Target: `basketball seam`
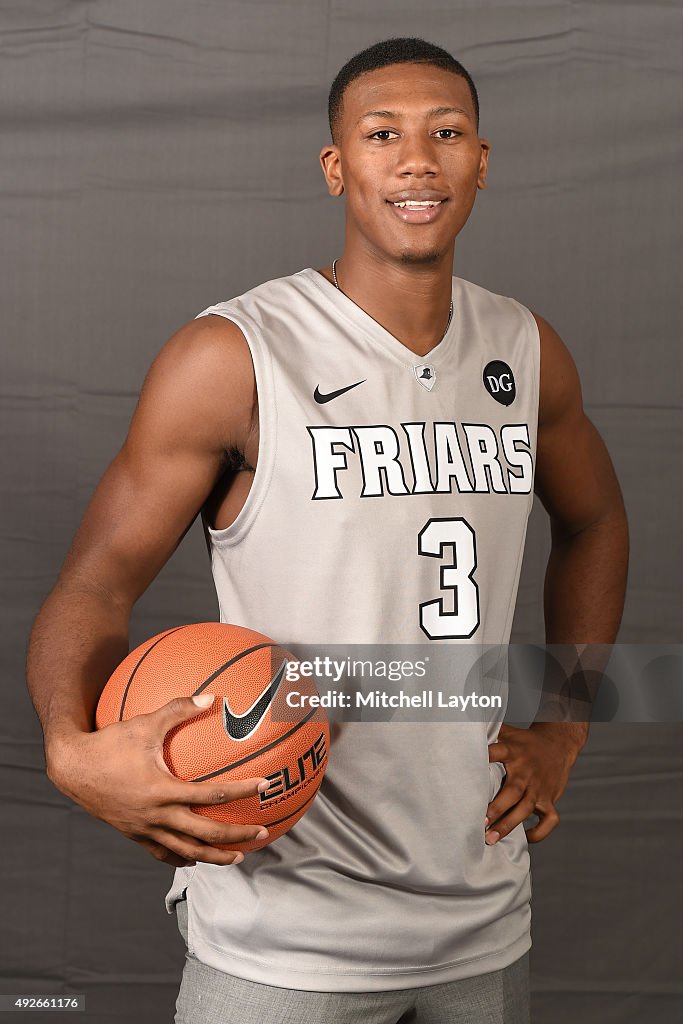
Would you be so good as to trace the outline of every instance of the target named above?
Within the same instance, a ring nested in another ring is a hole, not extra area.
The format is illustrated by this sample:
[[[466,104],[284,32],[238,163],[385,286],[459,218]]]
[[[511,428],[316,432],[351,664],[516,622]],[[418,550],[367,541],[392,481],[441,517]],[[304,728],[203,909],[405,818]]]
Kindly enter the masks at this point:
[[[135,666],[126,685],[122,698],[118,721],[123,721],[123,713],[128,693],[134,678],[140,666],[153,649],[167,637],[182,629],[189,628],[197,624],[190,623],[177,627],[166,632],[155,641],[144,653]],[[275,641],[256,645],[241,652],[225,663],[208,678],[201,685],[190,697],[201,693],[202,689],[208,685],[230,666],[245,656],[265,647],[280,647]]]
[[[318,709],[314,708],[298,723],[292,729],[265,746],[260,748],[249,755],[229,765],[208,774],[186,781],[195,782],[202,782],[232,770],[252,760],[261,754],[266,752],[272,749],[294,734],[305,724],[312,718]]]
[[[244,657],[258,650],[268,647],[279,647],[280,645],[273,641],[269,641],[255,645],[240,652],[224,664],[202,683],[198,689],[193,692],[192,697],[198,694],[228,668]]]
[[[166,632],[153,643],[144,653],[135,666],[127,683],[122,696],[121,705],[119,716],[119,721],[123,721],[123,713],[128,693],[134,677],[142,663],[153,649],[167,637],[180,630],[188,627],[193,624],[188,624],[174,628]]]
[[[314,799],[318,792],[320,783],[314,793],[302,804],[294,811],[282,818],[277,820],[264,823],[264,827],[270,828],[271,827],[276,826],[286,821],[301,811]]]

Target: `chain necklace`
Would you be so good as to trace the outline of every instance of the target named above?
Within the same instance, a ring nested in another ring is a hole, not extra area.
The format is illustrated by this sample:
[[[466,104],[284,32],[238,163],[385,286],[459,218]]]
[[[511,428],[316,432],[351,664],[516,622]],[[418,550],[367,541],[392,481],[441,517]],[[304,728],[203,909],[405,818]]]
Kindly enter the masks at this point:
[[[341,291],[337,280],[336,273],[336,264],[338,261],[338,259],[334,259],[332,263],[332,274],[334,283],[336,288]],[[453,314],[453,302],[451,298],[449,314],[445,332],[444,333],[444,337],[447,332],[451,322]]]

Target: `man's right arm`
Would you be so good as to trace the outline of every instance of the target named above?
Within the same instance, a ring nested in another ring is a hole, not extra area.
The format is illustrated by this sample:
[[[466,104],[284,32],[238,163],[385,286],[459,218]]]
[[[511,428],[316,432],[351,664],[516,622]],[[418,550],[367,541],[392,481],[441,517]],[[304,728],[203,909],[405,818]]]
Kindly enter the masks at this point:
[[[221,473],[225,450],[242,450],[251,426],[256,389],[249,350],[241,331],[227,319],[209,315],[187,323],[164,346],[148,371],[124,446],[106,470],[89,503],[55,585],[36,617],[29,644],[27,675],[29,691],[44,732],[47,772],[54,784],[92,814],[108,821],[159,859],[178,865],[199,859],[214,863],[230,863],[242,856],[215,849],[213,845],[254,839],[259,826],[226,826],[191,812],[190,805],[218,803],[254,794],[259,778],[238,783],[189,783],[173,778],[161,754],[165,732],[201,711],[188,696],[175,699],[157,711],[95,731],[94,714],[100,694],[111,673],[128,652],[131,608],[163,567],[195,519]]]

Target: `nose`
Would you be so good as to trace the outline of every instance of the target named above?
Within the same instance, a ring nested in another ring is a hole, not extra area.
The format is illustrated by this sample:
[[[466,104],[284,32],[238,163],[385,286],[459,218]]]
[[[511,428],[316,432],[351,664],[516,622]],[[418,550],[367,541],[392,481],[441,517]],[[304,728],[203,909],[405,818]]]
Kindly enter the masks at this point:
[[[418,133],[406,133],[399,148],[397,146],[398,160],[397,174],[410,173],[416,176],[427,174],[439,174],[440,168],[435,143],[428,134]]]

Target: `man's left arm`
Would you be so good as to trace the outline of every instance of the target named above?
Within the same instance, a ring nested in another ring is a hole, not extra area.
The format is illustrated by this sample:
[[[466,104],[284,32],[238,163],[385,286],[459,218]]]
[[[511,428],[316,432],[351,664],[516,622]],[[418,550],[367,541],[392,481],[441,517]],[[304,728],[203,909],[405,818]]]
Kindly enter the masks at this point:
[[[579,377],[574,361],[558,334],[544,318],[534,314],[540,334],[540,386],[535,481],[535,491],[550,518],[552,544],[544,584],[544,612],[547,644],[573,645],[578,657],[587,645],[612,645],[616,639],[623,610],[628,567],[628,526],[622,495],[612,462],[600,434],[584,411]],[[503,787],[487,807],[486,842],[491,845],[535,812],[541,821],[526,832],[530,843],[545,839],[560,821],[555,805],[565,789],[573,765],[588,736],[588,721],[535,721],[525,730],[502,724],[497,742],[489,746],[489,761],[503,761],[507,773]]]

